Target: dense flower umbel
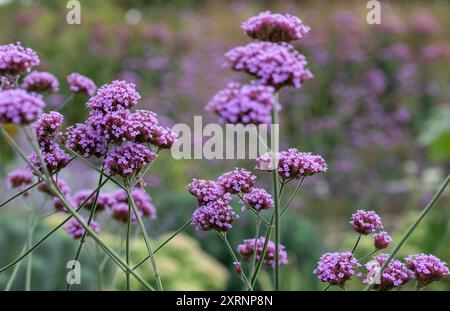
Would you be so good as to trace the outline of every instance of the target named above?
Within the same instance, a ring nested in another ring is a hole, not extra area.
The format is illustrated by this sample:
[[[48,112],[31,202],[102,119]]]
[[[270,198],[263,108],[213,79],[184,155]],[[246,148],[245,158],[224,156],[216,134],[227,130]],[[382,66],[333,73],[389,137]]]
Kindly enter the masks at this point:
[[[277,170],[280,177],[284,179],[297,178],[308,176],[318,173],[327,171],[327,165],[325,161],[321,156],[299,151],[295,148],[291,148],[286,151],[280,152],[278,156],[278,166]]]
[[[363,235],[367,235],[374,232],[376,230],[382,228],[382,222],[380,216],[373,211],[358,210],[352,215],[350,223],[355,231]]]
[[[156,114],[150,111],[146,110],[136,110],[135,112],[128,115],[128,121],[129,123],[127,131],[131,139],[138,143],[142,143],[151,142],[154,138],[156,130],[159,125],[159,122]]]
[[[449,274],[449,270],[446,263],[442,261],[434,255],[424,254],[417,254],[406,257],[405,260],[409,268],[414,272],[416,280],[418,281],[418,287],[423,287],[435,281],[438,281],[448,276]]]
[[[100,157],[105,155],[106,151],[107,143],[104,137],[93,130],[91,126],[84,124],[77,124],[73,126],[68,128],[66,133],[67,137],[67,146],[78,153],[87,158],[93,156]]]
[[[33,124],[33,128],[36,139],[40,142],[45,141],[49,137],[53,136],[61,127],[65,117],[58,112],[52,111],[46,114],[42,114],[38,120]]]
[[[10,172],[7,177],[8,182],[8,186],[11,188],[24,188],[32,183],[33,179],[33,175],[29,170],[25,169],[21,169]]]
[[[149,142],[154,145],[160,148],[165,149],[170,149],[177,139],[178,138],[177,134],[170,129],[170,128],[165,127],[158,125],[160,126],[156,126],[151,139]]]
[[[307,64],[306,58],[297,51],[290,45],[286,43],[279,44],[268,42],[256,42],[243,46],[237,47],[224,54],[230,62],[232,69],[239,71],[243,71],[252,75],[259,79],[259,82],[266,85],[270,85],[278,89],[284,86],[292,86],[296,88],[300,88],[305,80],[311,79],[314,75],[306,68]]]
[[[141,98],[139,94],[136,90],[134,84],[126,81],[120,80],[115,80],[110,83],[106,84],[99,88],[96,95],[90,98],[87,104],[89,108],[104,112],[110,112],[122,109],[127,109],[131,108],[136,105],[139,99]]]
[[[82,203],[90,196],[92,197],[89,200],[84,206],[87,209],[91,210],[93,206],[95,200],[96,194],[91,195],[94,190],[80,190],[74,194],[73,199],[77,206],[81,206]],[[96,211],[102,211],[106,209],[111,209],[116,202],[115,198],[112,194],[108,193],[100,192],[97,199]]]
[[[225,195],[224,189],[215,181],[206,180],[200,179],[193,179],[191,183],[187,185],[186,189],[194,196],[197,198],[199,205],[203,205],[209,202],[217,200]]]
[[[197,208],[194,212],[192,216],[192,223],[196,228],[198,230],[206,231],[210,230],[214,230],[222,232],[225,232],[232,228],[232,223],[239,218],[228,204],[231,198],[230,196],[226,196],[207,203]]]
[[[243,198],[245,202],[253,208],[258,211],[264,209],[269,209],[273,207],[273,201],[272,196],[263,189],[261,188],[253,188],[250,192],[245,194]]]
[[[21,86],[24,89],[31,92],[51,92],[51,93],[59,91],[59,82],[56,77],[52,74],[47,72],[41,72],[35,71],[26,76]]]
[[[29,72],[31,68],[40,64],[39,56],[30,48],[24,48],[19,42],[15,44],[0,45],[0,75],[16,75],[20,74],[24,72]]]
[[[35,121],[42,113],[45,105],[41,96],[35,93],[31,94],[22,89],[11,89],[0,92],[0,123],[13,123],[17,125],[26,125]]]
[[[269,124],[271,121],[271,113],[273,109],[279,110],[280,108],[275,99],[274,93],[275,91],[273,87],[261,85],[241,85],[237,83],[229,83],[227,87],[216,94],[206,107],[207,110],[215,112],[219,117],[221,122],[234,124],[238,123],[249,124]]]
[[[135,203],[136,207],[139,212],[140,216],[145,216],[151,219],[156,219],[156,210],[154,206],[151,201],[152,201],[151,197],[146,192],[139,188],[132,189],[132,197]],[[129,204],[127,194],[124,190],[120,189],[113,193],[112,195],[116,202],[112,206],[112,216],[116,219],[127,223],[128,216]],[[131,218],[134,223],[136,218],[132,209],[131,210]]]
[[[280,42],[280,41],[287,42],[298,40],[304,37],[310,30],[309,26],[304,25],[302,21],[298,17],[287,14],[270,13],[270,11],[260,12],[257,16],[252,17],[242,24],[241,28],[252,38],[263,41]]]
[[[122,146],[115,147],[108,156],[105,161],[105,171],[112,175],[119,175],[126,178],[141,170],[147,164],[153,160],[157,155],[145,146],[133,143],[128,143]]]
[[[380,231],[380,232],[373,234],[374,241],[374,245],[377,250],[387,248],[392,241],[392,239],[389,234],[385,231]]]
[[[58,143],[50,141],[46,145],[45,149],[41,149],[41,154],[48,171],[51,173],[57,172],[63,168],[69,163],[70,159],[69,155],[62,150],[58,144]],[[28,158],[31,162],[35,168],[42,172],[42,169],[40,161],[37,155],[33,152]]]
[[[71,73],[67,78],[67,80],[69,84],[70,90],[75,93],[84,93],[90,96],[94,95],[96,90],[96,86],[94,82],[92,80],[85,76],[78,73]]]
[[[381,266],[385,263],[389,256],[388,254],[380,254],[374,258],[374,260],[370,262],[365,265],[368,271],[367,275],[363,281],[365,283],[374,284],[374,289],[382,291],[388,291],[405,284],[414,277],[414,276],[411,270],[409,270],[405,264],[398,260],[391,260],[387,266],[383,271],[381,277],[379,274]]]
[[[247,239],[243,241],[243,244],[238,245],[237,249],[241,257],[245,260],[251,259],[254,254],[255,246],[255,239]],[[271,239],[268,243],[266,252],[263,263],[267,266],[274,268],[275,266],[275,243]],[[265,242],[265,237],[261,237],[256,240],[256,259],[260,260]],[[279,252],[279,265],[284,265],[288,263],[287,257],[287,253],[283,245],[279,244],[278,248]]]
[[[85,230],[84,229],[81,225],[76,219],[72,218],[73,219],[70,219],[66,226],[64,228],[65,231],[69,234],[75,239],[77,239],[81,238],[84,234]],[[92,230],[97,233],[100,232],[100,228],[97,222],[93,220],[92,219],[88,227]],[[87,221],[83,221],[86,223],[87,225]]]
[[[323,282],[326,282],[332,285],[337,285],[343,287],[346,281],[350,279],[355,273],[355,269],[360,265],[357,259],[352,256],[354,255],[350,252],[344,252],[342,253],[336,252],[334,253],[326,253],[322,255],[318,263],[318,267],[314,270],[314,274]]]
[[[241,168],[235,168],[233,171],[225,173],[218,178],[218,182],[224,190],[224,191],[232,194],[236,194],[241,192],[248,193],[251,189],[255,183],[256,177],[246,170]]]

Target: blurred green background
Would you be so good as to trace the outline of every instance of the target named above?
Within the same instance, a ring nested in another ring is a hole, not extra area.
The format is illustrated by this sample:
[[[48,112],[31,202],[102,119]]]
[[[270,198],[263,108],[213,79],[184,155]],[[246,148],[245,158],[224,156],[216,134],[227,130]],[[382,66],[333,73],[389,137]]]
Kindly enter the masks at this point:
[[[367,25],[365,1],[286,1],[159,1],[81,0],[81,25],[68,25],[66,21],[66,1],[0,0],[0,44],[19,41],[37,51],[41,59],[39,70],[50,71],[60,79],[62,93],[46,97],[49,109],[56,108],[69,94],[65,76],[72,72],[79,72],[92,78],[98,86],[119,78],[136,83],[142,96],[140,107],[156,112],[167,125],[181,122],[193,125],[193,115],[202,115],[205,122],[216,122],[216,117],[203,109],[209,99],[229,81],[243,81],[246,77],[224,68],[224,53],[232,47],[250,42],[239,27],[243,21],[261,11],[270,10],[299,16],[313,30],[295,46],[306,56],[315,78],[298,90],[284,90],[281,95],[281,149],[291,146],[322,155],[330,166],[327,173],[309,178],[295,200],[288,217],[283,218],[282,242],[288,251],[289,265],[282,267],[282,290],[318,290],[324,286],[311,274],[322,252],[351,249],[356,237],[347,221],[356,209],[373,209],[382,216],[386,230],[393,235],[395,243],[431,197],[450,168],[450,26],[448,1],[382,1],[382,21],[380,25]],[[163,281],[168,289],[198,290],[241,289],[240,281],[234,275],[230,259],[218,236],[210,232],[203,234],[190,228],[158,255]],[[158,220],[147,222],[155,244],[185,223],[196,207],[195,201],[184,189],[193,177],[211,179],[236,166],[252,169],[255,161],[205,160],[174,160],[166,150],[156,161],[147,179],[148,189],[158,210]],[[74,256],[78,244],[61,231],[33,253],[32,289],[61,290],[65,287],[66,262]],[[398,256],[427,251],[450,262],[449,199],[448,190],[431,214],[414,233]],[[28,211],[20,199],[0,209],[0,266],[4,266],[19,254],[25,241]],[[102,266],[103,254],[89,242],[81,258],[83,272],[81,285],[75,285],[73,289],[90,290],[100,288],[123,289],[123,274],[116,273],[111,261]],[[61,174],[74,191],[96,185],[96,176],[81,163],[74,163]],[[6,187],[6,174],[24,164],[2,143],[0,147],[0,201],[14,193]],[[228,234],[234,248],[244,239],[254,237],[253,216],[240,212],[240,204],[233,205],[242,218]],[[86,120],[85,96],[79,96],[61,109],[67,125]],[[103,235],[116,248],[123,251],[124,227],[105,216],[101,220]],[[36,238],[45,234],[60,218],[57,214],[38,224]],[[263,273],[258,288],[270,289],[271,270]],[[371,251],[371,239],[366,237],[357,253],[361,257]],[[12,289],[24,289],[24,262]],[[27,206],[39,206],[43,200],[40,194],[33,193],[27,200]],[[133,246],[136,260],[145,254],[145,246],[136,240]],[[426,288],[437,290],[450,290],[449,279]],[[258,174],[258,185],[270,187],[271,176]],[[0,288],[4,288],[11,271],[0,274]],[[360,289],[360,281],[355,279],[348,288]],[[148,265],[139,271],[152,279]],[[99,266],[104,272],[102,281],[96,276]],[[51,210],[51,204],[46,201],[44,209]]]

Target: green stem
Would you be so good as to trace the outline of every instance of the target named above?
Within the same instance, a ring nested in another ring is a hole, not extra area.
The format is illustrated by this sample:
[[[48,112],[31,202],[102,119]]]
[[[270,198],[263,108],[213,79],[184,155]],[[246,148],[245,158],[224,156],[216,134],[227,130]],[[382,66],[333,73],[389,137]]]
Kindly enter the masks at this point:
[[[282,216],[289,207],[292,201],[300,189],[304,181],[305,177],[302,177],[297,186],[295,190],[292,194],[288,200],[286,204],[281,211],[281,214]]]
[[[268,226],[270,226],[270,224],[263,216],[262,217],[258,211],[257,211],[245,201],[242,195],[242,194],[239,193],[238,196],[241,200],[254,215],[255,213],[255,217],[256,216],[263,222]]]
[[[359,259],[357,260],[360,262],[368,258],[373,255],[380,250],[376,249],[375,250],[366,255]]]
[[[126,262],[128,266],[130,262],[130,243],[131,223],[131,205],[130,203],[128,207],[127,224],[126,243]],[[130,276],[129,272],[126,272],[126,285],[127,291],[130,291],[131,287]]]
[[[256,263],[257,251],[257,243],[259,236],[260,223],[259,219],[256,219],[255,237],[255,239],[252,262],[251,265],[250,276],[252,276],[253,275]]]
[[[279,261],[279,247],[278,247],[281,238],[280,235],[281,230],[280,225],[280,215],[279,200],[278,180],[277,171],[275,168],[272,172],[273,182],[274,206],[274,210],[275,220],[274,224],[275,228],[275,290],[279,292],[280,286],[280,282]],[[272,109],[272,124],[279,124],[278,117],[278,113],[276,109]],[[278,101],[278,92],[275,99]]]
[[[20,196],[30,190],[37,186],[37,185],[41,183],[41,181],[38,181],[29,186],[23,190],[16,194],[4,201],[0,203],[0,208],[2,207],[16,198]]]
[[[273,213],[271,219],[270,224],[271,224],[267,229],[265,237],[265,241],[263,247],[260,258],[257,263],[256,268],[251,278],[251,283],[252,287],[255,285],[257,278],[266,254],[268,245],[272,232],[275,213]]]
[[[9,291],[10,290],[13,283],[16,277],[20,267],[20,261],[14,268],[14,269],[9,279],[5,288],[5,291]],[[25,250],[26,250],[28,245],[28,240],[24,245],[21,251],[22,254]]]
[[[359,234],[355,244],[354,245],[354,246],[351,252],[352,254],[353,255],[359,243],[362,236],[363,235]]]
[[[167,239],[152,252],[155,254],[163,247],[180,233],[191,224],[191,220],[190,220],[187,222],[180,228],[175,232]],[[147,256],[136,265],[133,269],[134,270],[140,266],[147,260],[151,257],[149,256]]]
[[[126,190],[129,202],[137,220],[141,231],[148,251],[152,266],[154,275],[156,282],[158,291],[162,291],[163,289],[160,274],[157,266],[156,261],[152,247],[146,229],[142,220],[142,218],[136,206],[130,190],[128,187]]]
[[[321,291],[327,291],[332,285],[333,284],[329,284]]]
[[[26,291],[30,291],[31,289],[32,266],[32,253],[28,258],[26,271],[25,290]],[[31,248],[33,243],[33,236],[35,228],[35,222],[32,211],[31,210],[30,214],[28,238],[28,247]]]
[[[450,173],[449,173],[429,203],[425,207],[414,222],[411,225],[403,236],[399,243],[396,246],[386,261],[382,266],[379,273],[381,274],[386,267],[389,263],[395,256],[406,241],[413,232],[418,225],[423,219],[432,209],[446,188],[450,181]],[[370,283],[364,290],[367,291],[371,289],[372,285]]]

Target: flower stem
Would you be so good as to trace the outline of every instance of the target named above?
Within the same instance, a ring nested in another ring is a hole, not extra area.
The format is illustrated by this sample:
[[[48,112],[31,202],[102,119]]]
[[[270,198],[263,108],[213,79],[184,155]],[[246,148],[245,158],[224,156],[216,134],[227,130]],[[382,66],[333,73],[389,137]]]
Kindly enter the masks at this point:
[[[17,275],[18,271],[20,267],[20,261],[14,268],[14,269],[10,277],[4,290],[4,291],[8,291],[10,290],[13,283]],[[22,254],[25,250],[26,250],[28,245],[28,240],[24,245],[21,251]]]
[[[396,246],[386,261],[382,266],[379,273],[381,274],[383,271],[398,252],[403,245],[418,225],[423,219],[432,209],[446,188],[450,181],[450,172],[446,177],[433,197],[429,203],[425,207],[414,222],[410,226],[400,241]],[[365,289],[366,292],[371,289],[372,285],[370,283]]]
[[[242,195],[242,194],[239,193],[238,196],[241,200],[253,214],[263,222],[268,226],[270,226],[270,224],[264,217],[260,215],[260,213],[247,203],[244,199]]]
[[[274,206],[274,211],[275,219],[274,217],[275,235],[275,289],[277,292],[280,288],[280,283],[279,262],[279,248],[278,246],[280,242],[280,234],[281,230],[280,225],[280,218],[279,197],[277,169],[272,170],[273,184]],[[279,123],[278,118],[278,113],[276,109],[272,109],[272,125],[275,125]],[[278,92],[276,95],[276,99],[278,102]],[[273,140],[277,138],[272,137]]]
[[[253,255],[251,266],[250,275],[251,276],[253,275],[256,263],[257,251],[257,242],[259,237],[260,223],[259,219],[257,217],[256,222],[255,235]]]
[[[351,250],[352,255],[353,255],[359,243],[362,236],[360,233],[359,235],[354,246],[353,247],[352,252]]]
[[[358,260],[358,261],[362,262],[361,261],[366,259],[373,255],[374,254],[380,250],[376,249],[375,250],[366,255],[359,259]]]
[[[327,291],[332,285],[333,284],[329,284],[321,291]]]
[[[299,182],[295,190],[292,194],[288,200],[286,204],[282,209],[281,211],[281,215],[283,215],[288,208],[289,208],[292,201],[300,189],[305,179],[304,175]]]
[[[131,205],[130,203],[128,207],[127,224],[126,243],[126,264],[129,265],[130,261],[130,243],[131,223]],[[128,271],[126,273],[126,284],[127,291],[130,291],[131,287],[130,275]]]
[[[23,190],[19,192],[11,197],[0,203],[0,208],[2,207],[16,198],[22,195],[26,192],[32,189],[37,186],[37,185],[41,183],[41,181],[39,181],[32,184]]]
[[[32,266],[32,253],[28,258],[26,272],[25,287],[25,291],[30,291],[31,289]],[[32,247],[33,241],[33,236],[35,228],[35,223],[37,223],[34,218],[33,213],[31,210],[30,213],[28,238],[27,243],[28,241],[28,247]]]

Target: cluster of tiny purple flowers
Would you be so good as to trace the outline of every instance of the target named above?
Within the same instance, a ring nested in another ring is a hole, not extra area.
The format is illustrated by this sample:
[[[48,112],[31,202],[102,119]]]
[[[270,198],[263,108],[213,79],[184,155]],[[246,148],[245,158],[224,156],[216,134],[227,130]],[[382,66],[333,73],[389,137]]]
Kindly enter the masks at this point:
[[[57,78],[53,74],[46,72],[40,72],[36,71],[31,73],[25,77],[21,86],[24,89],[29,92],[48,92],[53,93],[59,91],[59,82]]]
[[[238,245],[237,250],[240,255],[242,259],[247,261],[251,259],[255,253],[255,247],[256,249],[256,260],[260,260],[262,255],[265,242],[265,237],[259,237],[255,243],[255,239],[248,239],[244,240],[242,244]],[[263,262],[266,266],[274,268],[275,266],[275,244],[273,241],[269,240]],[[287,254],[284,245],[278,244],[279,258],[279,265],[285,265],[288,263]]]

